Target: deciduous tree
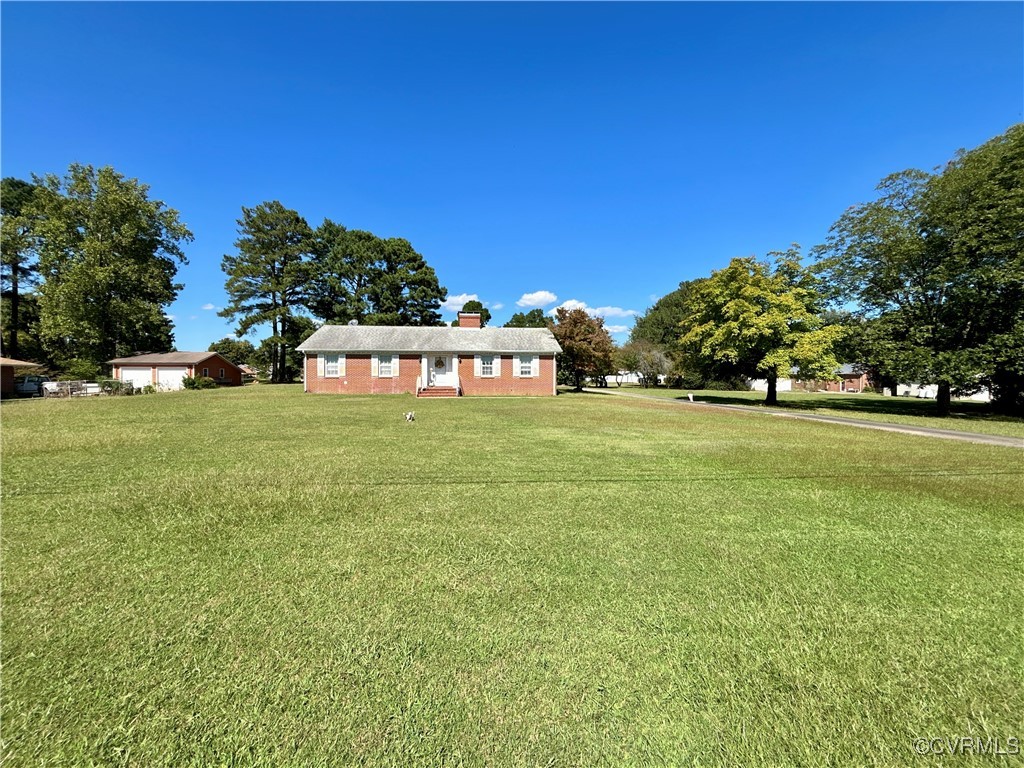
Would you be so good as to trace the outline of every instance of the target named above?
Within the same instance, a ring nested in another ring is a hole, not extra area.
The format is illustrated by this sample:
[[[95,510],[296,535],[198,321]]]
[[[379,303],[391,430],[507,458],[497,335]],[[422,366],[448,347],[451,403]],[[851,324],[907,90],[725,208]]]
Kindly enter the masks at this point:
[[[601,317],[592,317],[584,309],[568,309],[561,307],[555,310],[556,321],[552,330],[563,351],[559,357],[558,366],[570,376],[577,391],[582,389],[584,378],[588,376],[605,376],[614,372],[614,345]]]
[[[818,249],[824,269],[844,300],[854,302],[863,317],[873,319],[877,355],[888,369],[905,380],[938,384],[938,414],[948,415],[951,394],[975,391],[987,382],[993,389],[998,406],[1007,412],[1024,408],[1024,313],[1024,126],[1014,126],[1007,133],[970,152],[960,152],[940,174],[911,170],[891,175],[880,183],[878,199],[849,208],[832,227],[827,243]]]
[[[510,319],[505,323],[504,327],[523,327],[546,327],[550,325],[550,321],[545,315],[542,309],[536,308],[524,313],[520,312],[514,313]]]
[[[477,313],[481,315],[480,319],[481,327],[484,327],[491,320],[491,313],[479,300],[470,300],[464,304],[460,311],[464,313]],[[458,319],[452,321],[451,326],[458,327]]]
[[[791,367],[796,367],[799,378],[828,380],[835,379],[840,365],[832,350],[844,331],[838,325],[823,325],[818,315],[821,309],[821,297],[814,274],[800,265],[799,247],[795,245],[785,252],[773,252],[774,264],[762,263],[751,257],[733,259],[726,268],[715,272],[697,287],[690,302],[690,313],[684,321],[685,334],[681,340],[683,348],[696,359],[711,365],[726,363],[748,378],[765,378],[769,384],[765,403],[777,403],[777,378],[790,375]]]
[[[163,352],[173,348],[172,323],[164,312],[182,286],[174,282],[179,264],[187,262],[181,245],[192,240],[192,234],[179,219],[179,213],[158,200],[149,199],[149,186],[119,174],[112,168],[73,164],[63,178],[53,175],[33,178],[40,188],[31,200],[32,232],[38,251],[42,284],[39,290],[40,332],[44,343],[60,364],[75,358],[98,366],[111,358],[139,351]]]
[[[250,341],[229,336],[221,339],[209,345],[208,351],[219,353],[228,360],[237,365],[249,364],[252,359],[255,352],[255,347]]]

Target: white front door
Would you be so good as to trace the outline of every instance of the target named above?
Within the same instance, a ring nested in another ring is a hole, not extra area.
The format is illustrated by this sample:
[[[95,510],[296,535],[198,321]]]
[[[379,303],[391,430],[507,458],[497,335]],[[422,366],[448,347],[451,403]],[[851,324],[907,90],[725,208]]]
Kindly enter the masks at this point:
[[[428,386],[448,386],[453,387],[457,385],[457,377],[455,373],[453,356],[444,354],[433,354],[428,357]]]

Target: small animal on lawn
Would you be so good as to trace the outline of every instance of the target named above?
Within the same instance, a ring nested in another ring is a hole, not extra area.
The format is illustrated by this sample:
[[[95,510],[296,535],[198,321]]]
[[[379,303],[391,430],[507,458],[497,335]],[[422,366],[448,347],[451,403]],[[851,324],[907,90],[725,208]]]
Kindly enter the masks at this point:
[[[411,423],[415,421],[415,412],[408,412],[403,415],[407,423]]]

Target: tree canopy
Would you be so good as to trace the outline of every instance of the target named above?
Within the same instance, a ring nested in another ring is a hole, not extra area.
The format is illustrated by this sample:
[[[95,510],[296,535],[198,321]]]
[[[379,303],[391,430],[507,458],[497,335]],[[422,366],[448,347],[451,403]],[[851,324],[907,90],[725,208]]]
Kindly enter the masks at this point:
[[[314,235],[304,303],[313,314],[328,322],[347,322],[352,320],[369,325],[439,325],[441,320],[439,309],[446,292],[440,285],[434,271],[408,241],[401,238],[382,239],[367,231],[349,229],[326,218]]]
[[[698,285],[690,301],[690,313],[684,322],[686,333],[680,341],[685,350],[700,362],[730,364],[741,374],[750,378],[765,378],[768,382],[767,403],[776,403],[776,379],[790,375],[791,368],[796,367],[799,379],[834,380],[840,365],[832,350],[844,332],[840,325],[823,325],[819,316],[822,300],[816,277],[800,264],[799,247],[795,245],[786,251],[770,253],[775,263],[762,263],[751,257],[733,259],[729,265]]]
[[[306,259],[312,245],[312,231],[305,220],[296,211],[286,208],[278,201],[270,201],[251,208],[242,207],[242,218],[238,219],[239,237],[235,243],[238,253],[223,256],[222,269],[228,276],[225,286],[230,302],[219,314],[237,321],[237,334],[241,337],[257,324],[270,323],[272,331],[270,342],[276,348],[270,381],[277,383],[290,381],[287,351],[289,330],[294,321],[294,313],[300,308],[309,275]]]
[[[3,345],[6,356],[18,358],[20,354],[19,334],[29,330],[27,319],[21,311],[23,294],[36,283],[38,270],[31,224],[31,206],[37,190],[36,185],[10,176],[0,181],[0,261],[0,289],[4,303]]]
[[[481,327],[485,327],[491,318],[491,313],[479,300],[470,300],[464,304],[460,311],[464,313],[476,313],[480,314]],[[459,323],[458,319],[452,321],[451,326],[458,327]]]
[[[178,212],[149,197],[149,186],[125,177],[112,168],[73,164],[63,178],[53,175],[33,178],[39,187],[30,205],[32,234],[38,253],[42,284],[39,290],[40,336],[54,358],[64,366],[76,359],[96,367],[111,358],[141,351],[160,352],[172,349],[172,323],[164,312],[182,287],[174,282],[179,263],[187,263],[181,244],[192,241],[192,233],[180,222]]]
[[[1017,127],[970,152],[961,152],[939,173],[905,170],[881,180],[878,199],[849,208],[832,227],[827,242],[817,250],[826,274],[841,300],[855,303],[860,316],[870,320],[877,363],[895,378],[938,384],[940,414],[948,413],[951,393],[967,393],[989,384],[1002,410],[1014,411],[1024,406],[1024,280],[1024,126]]]
[[[705,278],[680,282],[678,288],[657,300],[643,315],[636,318],[635,324],[630,334],[630,341],[634,342],[645,341],[658,346],[664,350],[670,350],[676,347],[683,334],[682,323],[689,313],[689,303],[695,289]]]
[[[509,320],[505,323],[504,327],[547,327],[552,323],[542,310],[537,308],[524,313],[520,312],[514,313]]]
[[[552,329],[553,333],[563,350],[558,360],[558,367],[570,376],[577,390],[581,390],[584,378],[588,376],[605,376],[614,372],[614,345],[601,317],[593,317],[582,309],[568,309],[560,307],[556,309],[556,321]]]
[[[212,343],[208,346],[208,351],[218,353],[231,362],[237,365],[250,365],[256,350],[254,346],[250,341],[229,336]]]

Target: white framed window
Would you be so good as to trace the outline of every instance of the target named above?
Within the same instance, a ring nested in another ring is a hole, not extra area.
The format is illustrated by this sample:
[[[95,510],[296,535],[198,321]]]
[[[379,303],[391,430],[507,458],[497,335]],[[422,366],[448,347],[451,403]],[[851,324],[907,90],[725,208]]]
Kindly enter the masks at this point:
[[[394,366],[393,363],[393,355],[387,354],[378,354],[378,376],[384,378],[393,377]]]
[[[534,376],[534,366],[535,356],[521,355],[519,358],[519,377],[530,377]]]
[[[225,376],[225,369],[220,367],[219,372],[219,378],[224,380]]]
[[[208,377],[209,375],[209,369],[207,368],[203,368],[202,371],[202,376],[204,377]]]
[[[494,366],[494,355],[481,355],[480,360],[480,375],[483,377],[492,377],[495,375]]]
[[[339,377],[340,373],[340,356],[336,354],[332,355],[329,354],[324,356],[324,377]]]

